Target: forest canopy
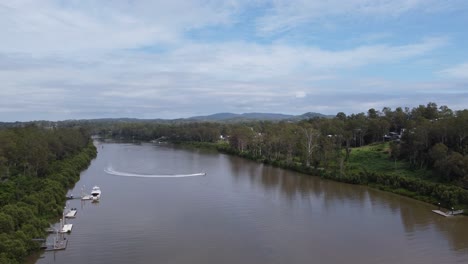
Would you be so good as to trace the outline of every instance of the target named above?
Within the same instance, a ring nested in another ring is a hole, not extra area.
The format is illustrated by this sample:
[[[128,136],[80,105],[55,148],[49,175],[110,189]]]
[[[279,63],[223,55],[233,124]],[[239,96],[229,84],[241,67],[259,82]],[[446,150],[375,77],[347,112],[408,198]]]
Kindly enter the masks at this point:
[[[89,134],[84,129],[68,128],[40,128],[33,125],[29,125],[24,127],[0,129],[0,263],[20,263],[25,256],[38,249],[39,244],[32,239],[45,237],[44,229],[49,226],[49,222],[62,213],[66,192],[79,178],[80,171],[87,167],[92,158],[96,156],[96,150],[90,139]]]
[[[468,205],[468,110],[453,111],[447,106],[438,106],[433,102],[410,109],[399,107],[392,109],[388,107],[378,110],[371,108],[367,112],[348,115],[341,112],[331,118],[312,118],[307,120],[274,122],[264,121],[230,123],[214,122],[168,123],[146,122],[88,122],[88,127],[103,137],[126,140],[165,141],[216,146],[219,150],[277,166],[344,182],[371,185],[433,203],[441,203],[448,207]]]
[[[410,109],[398,107],[393,110],[388,107],[378,110],[371,108],[365,113],[347,115],[341,112],[333,118],[314,118],[297,122],[286,121],[276,122],[268,122],[262,121],[230,124],[213,122],[195,123],[165,124],[141,122],[113,123],[91,126],[102,136],[120,139],[145,140],[166,140],[180,142],[217,142],[221,140],[227,143],[229,150],[249,156],[255,159],[271,162],[298,163],[316,168],[340,167],[342,174],[353,148],[385,142],[389,142],[388,159],[407,161],[412,169],[428,169],[433,171],[441,182],[449,182],[468,187],[468,110],[453,111],[447,106],[438,106],[433,102]]]

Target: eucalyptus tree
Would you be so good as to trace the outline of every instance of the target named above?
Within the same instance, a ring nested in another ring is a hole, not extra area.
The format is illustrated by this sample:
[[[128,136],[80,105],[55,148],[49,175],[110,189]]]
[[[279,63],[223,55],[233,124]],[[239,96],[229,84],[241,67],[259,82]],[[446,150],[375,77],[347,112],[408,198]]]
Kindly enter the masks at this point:
[[[252,141],[253,140],[255,134],[254,129],[243,124],[234,124],[236,125],[232,125],[229,134],[230,134],[229,141],[231,147],[241,153],[247,150],[247,148]]]
[[[301,131],[300,127],[295,123],[287,122],[282,122],[278,124],[278,129],[281,139],[282,139],[280,145],[281,151],[284,155],[287,164],[292,164],[294,156],[298,155],[299,153],[298,149],[298,145],[300,145],[300,139],[299,134],[300,136]]]
[[[464,110],[458,111],[456,112],[456,116],[454,124],[454,131],[458,140],[457,145],[457,149],[462,153],[466,155],[468,154],[468,110],[466,109]]]
[[[315,149],[319,147],[319,141],[320,131],[311,124],[308,122],[301,122],[299,125],[301,129],[303,138],[302,140],[302,144],[305,151],[305,155],[304,159],[306,167],[310,167],[311,162],[313,153]]]

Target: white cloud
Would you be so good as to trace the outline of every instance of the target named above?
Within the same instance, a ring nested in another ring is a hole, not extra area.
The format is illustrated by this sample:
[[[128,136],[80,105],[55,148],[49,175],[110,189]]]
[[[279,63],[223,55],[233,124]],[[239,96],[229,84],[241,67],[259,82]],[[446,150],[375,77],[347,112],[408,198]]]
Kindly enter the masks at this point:
[[[448,78],[467,79],[468,81],[468,63],[461,63],[463,64],[456,65],[454,66],[441,71],[440,74],[443,76],[450,77]]]
[[[173,55],[168,56],[178,58],[183,56],[184,62],[176,65],[184,67],[186,72],[192,69],[200,73],[213,73],[227,77],[248,79],[267,78],[297,74],[306,73],[310,76],[319,75],[333,70],[354,68],[379,63],[397,62],[423,55],[445,45],[446,40],[441,38],[432,38],[416,43],[405,45],[369,45],[343,50],[333,51],[311,46],[262,45],[246,43],[225,43],[221,45],[196,45],[184,46]]]
[[[206,1],[185,1],[181,0],[167,1],[112,1],[111,5],[103,1],[31,1],[17,1],[0,4],[0,28],[2,28],[2,40],[0,44],[0,49],[4,52],[42,53],[89,52],[99,50],[129,49],[158,44],[173,44],[180,40],[182,34],[187,30],[212,25],[226,24],[231,22],[231,16],[236,9],[234,5],[228,2]]]
[[[298,91],[295,93],[295,97],[298,98],[303,98],[307,96],[307,93],[303,91]]]
[[[167,1],[134,1],[116,0],[109,4],[103,1],[69,1],[47,0],[43,1],[25,0],[0,3],[0,21],[1,35],[0,50],[5,53],[53,54],[60,53],[88,54],[94,52],[125,49],[134,49],[149,46],[177,46],[186,41],[184,34],[190,30],[222,25],[232,25],[240,21],[236,15],[262,5],[263,1],[252,2],[243,0],[217,1],[194,0],[190,1],[179,0]],[[379,16],[396,16],[412,10],[440,9],[460,0],[447,0],[444,6],[435,0],[350,0],[314,1],[302,0],[294,1],[279,0],[271,2],[272,7],[263,15],[257,14],[256,19],[259,32],[272,32],[286,30],[316,20],[324,21],[325,16],[333,23],[333,16],[348,17],[364,15]]]
[[[207,113],[217,111],[213,109],[238,109],[261,111],[268,111],[272,109],[295,109],[288,105],[301,106],[289,100],[300,100],[309,95],[320,97],[323,91],[317,91],[317,83],[326,83],[319,87],[336,89],[334,93],[341,96],[352,92],[348,87],[369,87],[364,89],[376,90],[372,84],[360,83],[331,85],[329,81],[340,80],[339,73],[347,70],[370,65],[401,61],[424,55],[443,45],[445,40],[437,39],[427,39],[417,43],[397,46],[383,45],[372,45],[337,51],[325,50],[317,47],[297,46],[293,47],[280,44],[264,45],[241,42],[210,44],[187,43],[166,52],[151,54],[131,51],[75,57],[62,55],[57,57],[18,55],[11,57],[3,57],[4,68],[0,70],[0,81],[3,85],[0,91],[0,103],[3,107],[18,105],[28,105],[27,109],[38,113],[40,109],[50,116],[58,109],[64,116],[78,114],[88,118],[97,113],[101,116],[145,113],[146,117],[150,117],[152,109],[157,117],[162,113],[173,114],[167,117],[178,117],[181,112],[186,113],[194,109]],[[393,91],[398,88],[392,84],[386,84]],[[6,67],[14,61],[18,63],[13,67]],[[302,106],[309,102],[301,102]]]
[[[132,1],[118,0],[110,2],[88,0],[76,1],[41,1],[25,0],[0,3],[0,85],[0,120],[15,115],[1,113],[24,113],[25,118],[85,118],[107,116],[164,117],[176,117],[225,111],[281,111],[285,109],[302,112],[311,111],[308,107],[350,98],[349,102],[356,103],[358,99],[349,95],[371,93],[379,86],[379,92],[395,91],[405,93],[409,88],[408,84],[375,79],[371,76],[351,77],[358,70],[371,66],[384,67],[389,64],[396,64],[431,58],[431,53],[449,43],[446,38],[425,38],[415,41],[392,43],[393,33],[358,32],[364,41],[350,42],[340,47],[331,47],[297,41],[294,45],[287,41],[262,41],[265,39],[235,37],[251,28],[251,22],[256,20],[259,31],[275,32],[315,21],[331,21],[338,16],[398,16],[412,10],[426,10],[430,6],[424,1],[385,0],[315,1],[273,1],[271,11],[247,10],[251,7],[261,7],[266,2],[262,0],[252,2],[243,0],[221,1],[200,0],[188,1]],[[228,35],[222,30],[231,30],[234,37],[214,39],[192,39],[188,33],[214,28],[223,36]],[[423,83],[413,86],[420,94],[429,87],[429,95],[439,90],[440,84]],[[240,27],[240,31],[232,30],[244,17],[236,15],[249,13],[249,25]],[[463,69],[447,69],[445,74],[462,75]],[[460,94],[460,88],[450,83],[454,94]],[[338,107],[351,107],[352,103],[340,103]],[[335,108],[322,106],[330,111]],[[366,102],[371,103],[372,98],[368,97]]]
[[[277,0],[272,3],[272,6],[266,14],[257,20],[257,31],[264,34],[286,31],[308,23],[316,23],[329,26],[329,22],[335,19],[346,19],[357,16],[364,16],[375,19],[392,18],[400,16],[411,11],[426,12],[435,12],[443,10],[454,9],[466,6],[466,2],[459,0],[449,0],[445,1],[433,0],[339,0],[318,1],[304,0],[293,1],[286,0]]]

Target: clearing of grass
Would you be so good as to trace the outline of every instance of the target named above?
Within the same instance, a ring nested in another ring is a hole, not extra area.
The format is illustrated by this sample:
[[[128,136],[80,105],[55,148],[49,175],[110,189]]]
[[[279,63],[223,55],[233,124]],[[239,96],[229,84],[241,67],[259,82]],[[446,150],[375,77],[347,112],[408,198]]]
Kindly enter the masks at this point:
[[[353,148],[350,154],[347,167],[350,172],[366,171],[370,172],[379,173],[384,172],[389,175],[395,175],[420,178],[425,180],[436,181],[431,170],[423,169],[415,169],[411,168],[408,162],[399,160],[396,161],[390,157],[390,153],[389,142],[381,143],[369,145],[357,148]]]

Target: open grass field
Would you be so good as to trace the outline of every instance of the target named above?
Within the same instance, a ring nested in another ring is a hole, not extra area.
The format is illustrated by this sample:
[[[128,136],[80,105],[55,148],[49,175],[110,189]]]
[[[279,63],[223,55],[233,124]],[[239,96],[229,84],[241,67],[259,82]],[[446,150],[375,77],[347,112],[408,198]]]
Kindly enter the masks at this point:
[[[399,160],[395,162],[390,156],[389,142],[384,143],[374,144],[352,149],[347,167],[349,171],[353,172],[365,170],[369,172],[375,172],[396,175],[421,178],[428,180],[435,181],[436,179],[431,171],[426,169],[420,169],[416,170],[411,168],[410,167],[408,162]]]

